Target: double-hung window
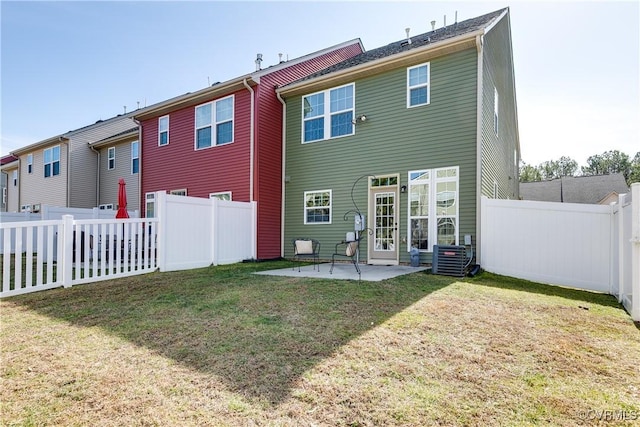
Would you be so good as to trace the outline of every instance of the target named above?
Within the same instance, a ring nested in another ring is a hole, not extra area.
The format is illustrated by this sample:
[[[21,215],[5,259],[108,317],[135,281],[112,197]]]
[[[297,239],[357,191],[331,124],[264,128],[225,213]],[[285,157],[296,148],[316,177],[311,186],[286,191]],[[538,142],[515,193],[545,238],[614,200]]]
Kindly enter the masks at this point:
[[[158,145],[161,146],[169,144],[169,116],[167,115],[159,118],[158,123],[158,135],[159,133],[158,141]]]
[[[28,154],[27,157],[27,172],[28,174],[32,174],[33,170],[33,154]]]
[[[60,145],[50,148],[44,150],[44,178],[49,177],[56,176],[60,174]]]
[[[423,105],[426,105],[430,103],[430,63],[426,63],[417,66],[411,67],[407,69],[407,108]]]
[[[309,191],[304,193],[304,224],[331,224],[331,216],[332,194],[332,190],[322,190],[318,191]]]
[[[108,150],[108,156],[107,154],[108,162],[108,170],[109,170],[115,169],[115,147],[109,147]]]
[[[131,144],[131,174],[135,174],[139,173],[139,142],[134,140]]]
[[[347,85],[304,96],[302,100],[303,106],[303,143],[327,139],[354,134],[354,126],[353,122],[355,99],[355,85],[352,83]]]
[[[234,95],[196,107],[195,112],[195,149],[201,149],[233,142],[234,102]]]
[[[414,171],[409,172],[409,222],[410,246],[423,251],[432,251],[435,244],[442,245],[456,245],[458,240],[459,189],[458,191],[459,173],[459,167],[446,167],[448,168]]]

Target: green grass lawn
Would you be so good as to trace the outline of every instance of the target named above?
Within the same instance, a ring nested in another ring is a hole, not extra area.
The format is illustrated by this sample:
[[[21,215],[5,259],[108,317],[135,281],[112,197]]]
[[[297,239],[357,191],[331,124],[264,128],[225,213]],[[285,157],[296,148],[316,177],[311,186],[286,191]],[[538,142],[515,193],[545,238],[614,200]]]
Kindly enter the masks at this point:
[[[485,274],[466,280],[416,273],[377,283],[253,275],[253,271],[291,266],[288,261],[220,266],[182,272],[157,273],[25,295],[0,301],[0,419],[2,425],[124,426],[137,425],[179,426],[265,426],[496,425],[629,425],[634,418],[640,421],[640,330],[612,297]]]

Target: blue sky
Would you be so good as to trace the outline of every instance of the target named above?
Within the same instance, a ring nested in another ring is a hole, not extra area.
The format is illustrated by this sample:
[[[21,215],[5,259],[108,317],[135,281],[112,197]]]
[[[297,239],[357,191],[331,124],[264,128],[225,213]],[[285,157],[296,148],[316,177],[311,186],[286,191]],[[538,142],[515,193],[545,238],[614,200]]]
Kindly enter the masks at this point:
[[[254,71],[256,53],[263,53],[263,67],[278,63],[278,52],[291,59],[358,37],[367,50],[404,38],[407,26],[413,35],[429,31],[433,19],[440,28],[445,17],[451,25],[457,12],[459,21],[510,6],[522,159],[531,165],[568,155],[584,165],[588,156],[616,148],[632,157],[640,148],[640,9],[637,1],[572,1],[438,2],[432,1],[378,2],[348,1],[337,2],[215,1],[175,2],[162,1],[42,2],[1,0],[1,73],[0,152],[4,155],[14,149],[105,119],[127,111],[200,89],[211,83],[227,80]]]

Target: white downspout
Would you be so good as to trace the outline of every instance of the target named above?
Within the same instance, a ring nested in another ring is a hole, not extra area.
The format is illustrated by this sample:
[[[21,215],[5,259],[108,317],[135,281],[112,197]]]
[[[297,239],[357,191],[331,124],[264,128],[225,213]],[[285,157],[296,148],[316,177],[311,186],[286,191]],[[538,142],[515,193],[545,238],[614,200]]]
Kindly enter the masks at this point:
[[[66,176],[66,207],[70,207],[71,189],[71,185],[72,185],[70,177],[71,177],[70,172],[70,149],[69,140],[63,137],[59,137],[59,142],[66,145],[67,149],[66,148],[67,153]]]
[[[477,158],[476,173],[476,263],[481,264],[481,244],[482,238],[481,231],[481,223],[482,215],[481,208],[482,186],[482,133],[483,107],[482,103],[483,97],[483,35],[476,35],[476,45],[478,53],[477,70],[477,118],[476,141]]]
[[[251,94],[251,104],[250,127],[250,202],[254,202],[254,122],[255,118],[254,114],[255,93],[254,91],[247,82],[246,77],[243,81],[243,85],[248,89]]]
[[[100,152],[97,150],[89,143],[88,145],[91,151],[93,151],[97,156],[97,163],[96,184],[96,206],[97,208],[100,204],[100,161],[101,159]]]
[[[136,118],[131,117],[132,121],[137,125],[138,129],[138,157],[139,161],[138,178],[138,205],[139,203],[138,212],[139,212],[138,216],[142,218],[143,207],[144,209],[144,217],[146,217],[146,197],[142,187],[142,178],[143,168],[142,162],[143,158],[142,153],[142,127],[140,122]]]
[[[285,258],[284,257],[284,247],[285,219],[285,189],[286,181],[285,183],[286,147],[286,104],[280,93],[276,91],[277,99],[283,104],[282,123],[282,168],[281,191],[281,257]]]

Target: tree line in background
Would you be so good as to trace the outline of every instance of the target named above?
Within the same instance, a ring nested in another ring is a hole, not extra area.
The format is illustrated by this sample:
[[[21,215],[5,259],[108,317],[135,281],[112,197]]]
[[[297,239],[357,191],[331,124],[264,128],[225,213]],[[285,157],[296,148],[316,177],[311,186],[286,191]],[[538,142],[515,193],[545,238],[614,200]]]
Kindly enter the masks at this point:
[[[637,152],[632,159],[626,154],[617,150],[611,150],[603,153],[590,156],[587,160],[587,165],[579,168],[578,164],[574,159],[564,156],[557,160],[549,160],[535,166],[522,162],[520,168],[520,182],[531,182],[555,179],[565,176],[584,176],[622,173],[629,187],[633,182],[640,182],[640,152]]]

